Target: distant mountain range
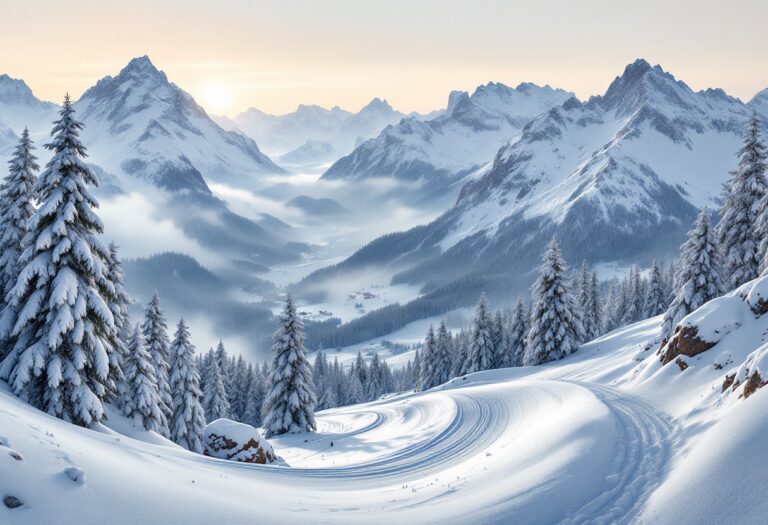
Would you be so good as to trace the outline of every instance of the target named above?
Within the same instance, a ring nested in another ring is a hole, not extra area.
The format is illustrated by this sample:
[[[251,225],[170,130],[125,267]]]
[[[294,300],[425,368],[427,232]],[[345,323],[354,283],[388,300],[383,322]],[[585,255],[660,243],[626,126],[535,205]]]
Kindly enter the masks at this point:
[[[582,102],[573,97],[535,117],[493,155],[486,166],[465,180],[455,206],[430,224],[377,239],[340,264],[309,276],[297,288],[306,290],[328,278],[373,265],[388,266],[394,275],[393,282],[421,285],[424,295],[413,303],[387,315],[400,315],[403,324],[416,317],[473,303],[482,290],[504,300],[527,291],[546,242],[556,236],[571,264],[608,262],[647,263],[654,257],[666,258],[675,255],[699,208],[704,206],[719,207],[720,188],[735,165],[744,125],[754,110],[766,115],[767,90],[746,104],[717,88],[696,92],[660,68],[638,59],[613,81],[605,93]],[[380,137],[361,146],[353,156],[386,141]],[[392,135],[394,127],[381,134]]]
[[[395,110],[386,100],[375,98],[357,112],[352,112],[336,107],[328,109],[315,105],[301,105],[293,112],[281,115],[272,115],[255,108],[251,108],[232,119],[225,117],[215,117],[218,123],[227,129],[239,131],[255,140],[268,151],[277,155],[288,163],[305,163],[331,161],[351,151],[358,144],[377,135],[386,127],[397,123],[408,115]],[[434,112],[428,115],[411,114],[411,118],[420,119],[435,116],[438,112]]]
[[[503,143],[518,134],[530,119],[574,96],[566,91],[524,83],[514,88],[494,82],[479,86],[472,95],[456,91],[450,94],[446,111],[432,120],[424,120],[414,117],[404,119],[398,125],[388,127],[377,137],[361,144],[349,154],[336,161],[323,175],[324,179],[357,180],[380,177],[423,182],[434,190],[435,186],[443,187],[455,183],[464,176],[488,162]]]

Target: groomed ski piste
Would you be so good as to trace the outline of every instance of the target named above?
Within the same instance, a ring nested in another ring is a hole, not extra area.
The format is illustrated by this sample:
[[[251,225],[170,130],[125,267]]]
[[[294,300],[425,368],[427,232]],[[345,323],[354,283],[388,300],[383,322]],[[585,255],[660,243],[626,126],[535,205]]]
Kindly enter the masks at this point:
[[[290,466],[240,464],[193,454],[152,433],[135,431],[127,421],[113,414],[107,426],[89,431],[50,417],[10,395],[4,383],[0,387],[0,496],[13,495],[24,503],[17,509],[0,508],[0,523],[9,525],[104,524],[400,523],[518,523],[611,524],[756,523],[768,514],[767,481],[768,389],[760,390],[746,400],[720,393],[724,370],[710,365],[715,356],[699,356],[704,362],[682,373],[675,363],[662,367],[657,356],[659,317],[615,331],[586,345],[567,359],[544,366],[497,370],[462,376],[428,392],[399,394],[376,402],[318,412],[318,432],[273,438],[274,451]]]

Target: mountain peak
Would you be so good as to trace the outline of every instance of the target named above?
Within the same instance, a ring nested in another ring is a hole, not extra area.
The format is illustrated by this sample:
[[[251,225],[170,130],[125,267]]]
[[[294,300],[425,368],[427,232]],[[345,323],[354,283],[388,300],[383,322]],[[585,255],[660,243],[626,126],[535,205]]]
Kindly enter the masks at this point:
[[[167,82],[167,77],[162,71],[158,70],[147,55],[142,56],[131,59],[128,63],[120,72],[116,78],[120,79],[127,78],[150,78],[158,80],[161,82]]]
[[[684,82],[678,80],[671,74],[665,71],[658,65],[653,66],[644,59],[638,59],[625,67],[623,74],[615,78],[603,97],[596,97],[605,109],[613,109],[621,113],[629,114],[635,111],[641,106],[649,103],[658,104],[670,104],[674,106],[687,107],[686,99],[693,93]]]
[[[371,111],[389,112],[393,112],[394,110],[390,104],[384,99],[379,98],[375,97],[365,106],[360,110],[361,113]]]
[[[32,96],[32,91],[24,81],[20,79],[16,79],[6,74],[0,74],[0,97],[4,98],[8,96],[23,97]]]

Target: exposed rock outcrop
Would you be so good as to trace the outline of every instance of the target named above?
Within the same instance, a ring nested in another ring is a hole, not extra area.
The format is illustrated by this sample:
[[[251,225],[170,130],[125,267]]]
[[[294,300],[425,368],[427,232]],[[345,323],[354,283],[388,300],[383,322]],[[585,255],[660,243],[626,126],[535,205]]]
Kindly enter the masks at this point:
[[[267,464],[275,462],[276,458],[272,447],[266,439],[253,426],[222,418],[209,423],[205,428],[204,433],[205,448],[204,455],[229,460],[248,463]]]

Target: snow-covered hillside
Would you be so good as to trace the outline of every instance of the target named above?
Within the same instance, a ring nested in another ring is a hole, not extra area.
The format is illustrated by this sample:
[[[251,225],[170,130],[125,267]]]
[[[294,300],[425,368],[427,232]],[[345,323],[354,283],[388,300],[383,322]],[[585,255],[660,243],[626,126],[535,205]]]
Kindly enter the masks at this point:
[[[386,100],[374,98],[358,112],[352,112],[336,107],[328,109],[315,105],[301,105],[293,112],[281,115],[268,114],[255,108],[251,108],[232,119],[217,118],[218,122],[227,129],[236,129],[252,138],[268,152],[280,155],[289,155],[303,145],[322,142],[331,145],[334,159],[330,159],[327,152],[319,151],[312,157],[307,156],[313,151],[304,148],[303,156],[304,161],[318,162],[332,160],[351,151],[360,142],[375,136],[384,128],[399,121],[407,115],[392,108]]]
[[[532,271],[549,238],[557,237],[569,262],[648,264],[653,257],[666,258],[676,253],[699,208],[707,205],[716,209],[721,188],[735,164],[744,128],[757,103],[751,107],[715,88],[697,92],[658,67],[638,59],[611,83],[605,94],[582,103],[573,98],[535,118],[514,138],[501,148],[485,167],[466,180],[455,206],[429,225],[377,239],[340,264],[309,277],[304,284],[309,286],[364,265],[390,266],[394,283],[424,284],[430,300],[451,307],[472,304],[482,290],[503,297],[526,290],[532,281]]]
[[[513,88],[492,82],[478,87],[471,96],[466,92],[454,92],[450,95],[446,111],[436,118],[426,121],[413,117],[404,120],[397,125],[386,128],[379,136],[360,145],[350,154],[338,160],[323,176],[328,179],[362,179],[376,177],[392,177],[408,180],[421,180],[440,187],[455,182],[455,178],[475,169],[488,161],[504,142],[517,134],[530,119],[553,106],[560,104],[573,95],[562,90],[525,83]]]
[[[254,141],[238,133],[226,131],[210,119],[203,109],[184,91],[168,81],[166,75],[155,67],[147,56],[134,59],[114,77],[105,77],[84,93],[76,105],[79,116],[87,125],[82,138],[89,147],[92,161],[112,173],[129,175],[150,181],[163,189],[208,192],[207,181],[218,181],[242,185],[254,185],[260,176],[284,172],[261,152]]]
[[[768,428],[768,389],[761,389],[746,398],[721,387],[730,365],[742,361],[761,340],[768,316],[754,313],[766,286],[763,278],[703,307],[680,325],[695,319],[701,334],[717,334],[726,324],[730,331],[713,347],[689,358],[685,370],[673,360],[663,364],[659,354],[659,317],[617,330],[586,345],[567,359],[544,366],[494,370],[461,377],[425,393],[404,394],[371,403],[320,412],[317,433],[284,436],[273,440],[275,451],[290,467],[239,464],[192,454],[150,433],[136,431],[121,417],[111,413],[110,428],[86,430],[42,414],[0,389],[0,492],[22,505],[15,508],[0,507],[0,521],[10,524],[91,523],[177,523],[244,522],[291,523],[309,518],[316,523],[504,523],[688,523],[741,524],[760,522],[768,509],[764,495],[764,475],[754,467],[768,460],[763,441]]]

